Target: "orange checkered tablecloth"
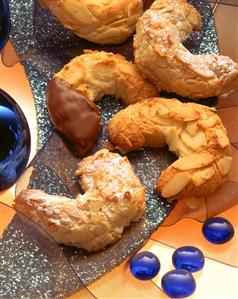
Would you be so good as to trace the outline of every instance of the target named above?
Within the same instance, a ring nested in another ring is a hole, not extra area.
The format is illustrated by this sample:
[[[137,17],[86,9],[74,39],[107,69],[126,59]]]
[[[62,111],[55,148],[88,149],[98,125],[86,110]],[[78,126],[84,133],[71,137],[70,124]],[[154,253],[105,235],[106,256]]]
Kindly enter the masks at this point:
[[[199,202],[195,201],[181,202],[164,223],[151,237],[149,241],[141,250],[148,250],[156,254],[161,262],[161,271],[152,281],[141,282],[131,276],[127,261],[88,287],[91,293],[98,299],[117,299],[168,298],[162,291],[160,285],[163,274],[172,269],[172,254],[175,248],[186,245],[191,245],[199,247],[206,257],[204,269],[195,275],[197,286],[196,292],[190,298],[199,299],[238,299],[238,203],[238,108],[238,89],[227,98],[219,99],[218,113],[227,129],[232,144],[233,166],[227,183],[214,195],[210,205],[207,199],[202,198]],[[30,160],[34,157],[37,150],[37,129],[34,103],[29,85],[22,66],[18,63],[11,45],[9,43],[4,52],[4,59],[6,66],[0,63],[0,87],[9,93],[18,103],[24,112],[30,126],[32,144]],[[229,56],[238,62],[238,7],[220,4],[216,6],[215,15],[221,53]],[[219,214],[229,220],[235,228],[235,237],[227,243],[222,245],[212,245],[204,239],[201,229],[203,221],[210,215]],[[12,188],[0,194],[0,201],[10,205],[14,197],[15,188]],[[69,298],[88,298],[79,291]]]

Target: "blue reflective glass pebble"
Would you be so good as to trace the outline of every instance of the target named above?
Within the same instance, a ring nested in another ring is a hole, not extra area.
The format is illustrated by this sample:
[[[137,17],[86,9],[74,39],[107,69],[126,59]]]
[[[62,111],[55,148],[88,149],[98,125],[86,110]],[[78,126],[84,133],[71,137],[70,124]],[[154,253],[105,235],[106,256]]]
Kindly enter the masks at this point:
[[[185,270],[176,269],[171,271],[167,273],[163,276],[161,284],[164,291],[169,297],[174,298],[184,298],[189,296],[193,294],[196,288],[196,284],[194,279],[191,273]]]
[[[146,251],[137,254],[131,259],[130,264],[130,270],[133,276],[141,280],[149,280],[156,276],[158,273],[160,269],[160,262],[156,255],[150,252]]]
[[[30,134],[28,125],[24,115],[20,108],[12,98],[6,93],[0,89],[0,191],[5,190],[14,184],[26,167],[30,152]]]
[[[2,50],[6,43],[8,39],[10,31],[10,15],[9,11],[8,2],[7,0],[1,0],[0,3],[0,50]]]
[[[234,235],[234,229],[232,225],[229,221],[224,218],[220,217],[214,217],[207,220],[206,221],[203,225],[202,230],[205,237],[208,241],[214,244],[222,244],[228,242]]]
[[[186,270],[190,272],[194,272],[199,271],[203,268],[204,264],[204,256],[202,252],[197,248],[192,246],[184,246],[184,247],[177,248],[173,254],[172,259],[175,268],[178,269],[182,269]]]

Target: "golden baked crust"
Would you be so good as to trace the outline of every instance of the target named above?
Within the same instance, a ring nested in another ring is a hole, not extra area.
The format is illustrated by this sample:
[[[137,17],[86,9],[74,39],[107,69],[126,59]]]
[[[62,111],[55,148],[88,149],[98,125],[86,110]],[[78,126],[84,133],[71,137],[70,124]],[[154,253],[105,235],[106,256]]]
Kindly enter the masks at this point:
[[[143,0],[62,0],[41,0],[41,3],[49,9],[60,21],[64,26],[72,31],[79,36],[90,41],[101,44],[115,44],[124,42],[127,38],[133,34],[137,22],[143,11]]]
[[[52,121],[55,127],[71,144],[76,154],[83,155],[90,150],[101,131],[101,124],[98,107],[93,102],[101,100],[104,95],[113,95],[121,99],[125,105],[131,104],[158,94],[156,88],[145,80],[140,74],[136,67],[133,63],[126,60],[122,55],[104,52],[91,51],[89,50],[84,54],[73,59],[59,71],[49,83],[47,90],[47,104],[49,113]]]
[[[143,216],[145,208],[145,189],[136,176],[127,158],[115,153],[111,153],[105,149],[99,151],[92,156],[86,158],[80,162],[76,173],[80,178],[80,183],[85,193],[74,199],[53,195],[49,195],[39,190],[27,190],[23,191],[15,198],[14,205],[15,208],[41,225],[57,242],[78,247],[90,251],[95,251],[103,248],[109,244],[116,242],[121,236],[125,227]]]
[[[152,98],[140,102],[130,106],[116,114],[109,123],[108,131],[111,142],[122,152],[141,149],[144,147],[162,147],[167,144],[172,152],[180,158],[162,172],[158,180],[158,189],[162,196],[168,199],[190,197],[203,196],[216,190],[224,181],[230,169],[232,159],[230,145],[226,130],[223,125],[218,115],[211,108],[193,103],[182,103],[176,99]]]
[[[83,55],[78,56],[73,59],[60,70],[55,76],[62,79],[79,92],[90,100],[93,101],[100,101],[104,95],[111,95],[121,99],[125,105],[128,105],[150,97],[158,95],[158,92],[153,85],[149,83],[142,77],[137,68],[133,63],[126,60],[125,57],[119,54],[110,53],[102,51],[97,51],[85,50]]]
[[[225,94],[235,87],[238,81],[238,65],[228,57],[214,54],[200,55],[194,55],[185,48],[182,43],[194,28],[196,30],[200,28],[201,17],[195,8],[184,0],[156,0],[140,19],[137,24],[136,34],[134,39],[135,57],[135,62],[144,77],[157,85],[158,90],[164,90],[168,92],[174,92],[180,95],[194,99],[205,98]]]

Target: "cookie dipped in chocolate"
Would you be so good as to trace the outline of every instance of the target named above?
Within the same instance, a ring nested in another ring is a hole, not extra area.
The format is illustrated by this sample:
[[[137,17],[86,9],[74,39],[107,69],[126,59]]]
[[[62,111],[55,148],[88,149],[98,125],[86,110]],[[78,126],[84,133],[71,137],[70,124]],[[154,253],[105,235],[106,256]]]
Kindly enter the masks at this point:
[[[97,106],[83,95],[73,88],[65,81],[59,78],[55,77],[48,83],[47,94],[47,100],[48,110],[52,121],[55,127],[65,138],[72,146],[75,153],[82,156],[92,148],[96,139],[100,133],[102,126],[100,119],[98,106]]]

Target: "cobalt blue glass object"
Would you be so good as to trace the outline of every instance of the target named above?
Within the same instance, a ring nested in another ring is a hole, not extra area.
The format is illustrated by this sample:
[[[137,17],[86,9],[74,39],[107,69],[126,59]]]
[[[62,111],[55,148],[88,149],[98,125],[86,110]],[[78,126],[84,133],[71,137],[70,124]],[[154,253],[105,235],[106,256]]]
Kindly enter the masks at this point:
[[[234,235],[234,229],[232,225],[229,221],[224,218],[220,217],[214,217],[207,220],[206,221],[203,225],[202,230],[205,237],[208,241],[214,244],[222,244],[228,242]]]
[[[174,298],[184,298],[189,296],[193,294],[196,288],[196,284],[194,279],[191,273],[185,270],[178,269],[167,272],[164,276],[163,276],[161,284],[164,291],[169,297]]]
[[[9,11],[8,2],[7,0],[1,0],[0,3],[0,51],[3,49],[9,37],[10,29],[10,15]]]
[[[17,104],[7,93],[0,89],[0,192],[8,188],[13,185],[20,176],[26,167],[30,152],[30,133],[28,125],[25,117],[19,106]]]
[[[202,252],[197,248],[192,246],[186,246],[178,248],[174,251],[172,258],[173,264],[176,269],[182,269],[186,270],[190,272],[194,272],[199,271],[203,268],[204,264],[204,256]]]
[[[133,276],[141,280],[149,280],[156,276],[158,273],[160,269],[160,262],[156,255],[152,253],[147,251],[144,251],[137,254],[131,259],[130,264],[130,270]]]

